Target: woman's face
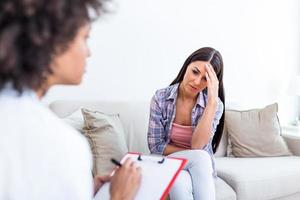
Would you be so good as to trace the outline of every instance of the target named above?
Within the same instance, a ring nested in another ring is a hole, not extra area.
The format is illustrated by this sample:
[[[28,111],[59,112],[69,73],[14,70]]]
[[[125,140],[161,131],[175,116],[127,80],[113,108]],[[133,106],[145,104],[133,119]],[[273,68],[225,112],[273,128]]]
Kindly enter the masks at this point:
[[[67,84],[76,85],[81,83],[82,77],[85,71],[86,61],[87,57],[89,57],[90,53],[89,49],[87,45],[87,39],[89,35],[90,28],[89,24],[83,26],[78,30],[77,34],[74,39],[69,45],[67,50],[66,50],[61,54],[55,56],[50,68],[54,71],[50,78],[49,82],[50,86],[56,84]]]
[[[195,96],[201,91],[207,87],[207,83],[205,73],[206,75],[206,69],[205,65],[210,63],[203,61],[194,61],[188,65],[187,69],[181,84],[184,88],[185,92],[189,93],[191,96]]]

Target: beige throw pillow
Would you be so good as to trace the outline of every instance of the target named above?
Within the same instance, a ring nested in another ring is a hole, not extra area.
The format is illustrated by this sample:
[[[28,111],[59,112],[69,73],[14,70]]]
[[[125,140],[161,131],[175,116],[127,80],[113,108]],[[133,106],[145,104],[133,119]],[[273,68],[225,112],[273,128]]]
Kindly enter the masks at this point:
[[[111,163],[110,159],[113,158],[120,160],[128,151],[125,141],[124,132],[121,122],[119,118],[118,114],[106,114],[101,112],[95,111],[91,111],[86,109],[82,109],[82,112],[84,120],[83,134],[87,137],[91,146],[94,161],[93,174],[96,175],[103,175],[108,174],[112,171],[115,166]]]
[[[281,130],[278,117],[277,116],[278,107],[277,103],[266,106],[266,107],[262,109],[256,109],[244,111],[228,110],[226,112],[225,123],[227,128],[228,134],[228,142],[232,149],[228,148],[228,155],[232,154],[236,157],[259,157],[282,156],[287,156],[291,154],[286,144],[281,136]]]

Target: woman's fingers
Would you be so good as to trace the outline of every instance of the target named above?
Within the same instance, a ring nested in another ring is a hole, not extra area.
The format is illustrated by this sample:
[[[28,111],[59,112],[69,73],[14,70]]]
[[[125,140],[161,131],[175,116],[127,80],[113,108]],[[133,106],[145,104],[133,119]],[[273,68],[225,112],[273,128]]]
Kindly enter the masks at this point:
[[[130,167],[131,164],[132,166],[133,161],[129,158],[127,158],[123,164],[122,166],[124,167],[128,167],[126,168]]]
[[[213,68],[210,64],[206,64],[206,69],[212,81],[218,82],[218,79],[216,74]]]
[[[217,97],[218,95],[218,90],[219,82],[215,72],[211,65],[207,64],[206,65],[206,74],[205,74],[207,81],[207,86],[208,92],[210,97]]]
[[[209,66],[207,64],[206,66],[206,76],[208,87],[212,87],[213,86],[213,82],[214,80],[213,75]]]
[[[124,168],[131,169],[135,169],[135,170],[140,167],[136,164],[137,163],[132,160],[133,159],[127,158],[123,164],[122,167]]]
[[[214,75],[217,77],[216,73],[211,64],[208,64],[209,67]]]
[[[205,73],[207,84],[208,89],[212,88],[211,87],[211,80],[209,76],[208,72]]]
[[[214,85],[212,81],[210,76],[209,75],[207,71],[206,73],[207,85],[208,93],[209,95],[213,95],[214,89]]]

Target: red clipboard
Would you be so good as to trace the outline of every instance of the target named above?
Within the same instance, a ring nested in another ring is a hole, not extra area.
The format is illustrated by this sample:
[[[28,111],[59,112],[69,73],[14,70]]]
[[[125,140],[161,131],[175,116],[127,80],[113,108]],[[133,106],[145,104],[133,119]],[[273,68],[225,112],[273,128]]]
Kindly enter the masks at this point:
[[[129,157],[136,162],[136,164],[142,168],[142,176],[141,185],[135,197],[135,200],[164,200],[168,194],[171,188],[179,174],[186,164],[187,160],[183,158],[162,156],[156,155],[146,155],[138,153],[133,152],[129,152],[122,158],[121,163],[122,163]],[[105,184],[97,193],[94,200],[109,200],[109,184]]]
[[[126,154],[122,160],[121,163],[125,161],[128,156],[131,157],[136,157],[132,159],[143,162],[147,162],[149,159],[150,158],[154,158],[150,161],[157,162],[157,166],[161,165],[166,164],[167,161],[171,160],[175,160],[179,163],[177,168],[173,175],[168,184],[165,188],[160,198],[158,199],[163,200],[166,198],[170,191],[176,179],[180,172],[184,167],[188,159],[175,157],[169,156],[171,157],[166,156],[154,155],[153,154],[149,155],[145,155],[138,153],[134,152],[130,152]],[[140,199],[138,195],[139,195],[139,192],[143,192],[141,191],[139,191],[135,199],[138,200]],[[143,200],[145,200],[145,197],[143,197]],[[142,172],[142,177],[143,175],[143,170]]]

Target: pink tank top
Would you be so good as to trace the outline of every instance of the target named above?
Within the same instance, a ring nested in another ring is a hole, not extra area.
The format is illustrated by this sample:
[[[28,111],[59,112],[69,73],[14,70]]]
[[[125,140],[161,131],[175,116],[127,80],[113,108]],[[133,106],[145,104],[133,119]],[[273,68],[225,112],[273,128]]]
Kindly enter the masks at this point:
[[[191,142],[193,131],[191,126],[187,126],[181,125],[174,123],[172,123],[171,134],[171,138],[170,136],[171,142],[169,143],[175,145],[179,147],[186,148],[190,149],[191,147]]]

